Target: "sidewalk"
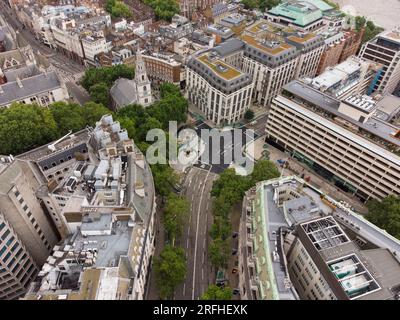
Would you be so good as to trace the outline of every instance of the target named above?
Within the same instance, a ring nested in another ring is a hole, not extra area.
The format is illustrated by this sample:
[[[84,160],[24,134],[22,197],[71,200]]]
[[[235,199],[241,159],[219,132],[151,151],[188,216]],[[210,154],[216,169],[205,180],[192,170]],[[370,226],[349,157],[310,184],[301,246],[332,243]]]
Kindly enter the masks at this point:
[[[288,159],[289,155],[277,149],[270,145],[268,145],[268,150],[270,153],[270,160],[276,164],[278,159],[287,160],[289,167],[284,169],[283,176],[296,175],[301,177],[302,173],[306,177],[310,177],[309,183],[322,191],[333,198],[338,200],[342,200],[348,203],[353,207],[354,207],[355,211],[361,214],[366,214],[368,211],[365,205],[359,200],[351,194],[345,192],[333,185],[328,181],[323,178],[312,171],[309,168],[292,158]],[[282,166],[277,166],[280,172],[282,172]]]

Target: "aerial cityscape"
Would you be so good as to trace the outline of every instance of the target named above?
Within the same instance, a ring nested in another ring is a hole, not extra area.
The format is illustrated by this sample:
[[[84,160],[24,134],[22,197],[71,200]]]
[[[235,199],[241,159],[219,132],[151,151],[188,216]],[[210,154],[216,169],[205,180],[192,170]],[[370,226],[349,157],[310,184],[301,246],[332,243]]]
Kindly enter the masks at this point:
[[[0,0],[0,300],[139,300],[232,301],[239,304],[249,300],[400,300],[400,21],[400,1],[379,8],[367,0]],[[184,316],[194,310],[162,308],[162,303],[152,314]],[[223,309],[225,314],[246,313],[246,306],[232,305]],[[206,314],[222,313],[209,305]]]

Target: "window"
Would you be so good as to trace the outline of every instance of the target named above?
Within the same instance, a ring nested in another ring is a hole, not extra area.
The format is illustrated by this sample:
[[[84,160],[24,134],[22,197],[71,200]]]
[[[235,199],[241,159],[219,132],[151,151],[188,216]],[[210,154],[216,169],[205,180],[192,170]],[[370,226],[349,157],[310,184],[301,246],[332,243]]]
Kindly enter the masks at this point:
[[[6,230],[6,231],[1,237],[2,240],[5,240],[10,233],[10,230]]]

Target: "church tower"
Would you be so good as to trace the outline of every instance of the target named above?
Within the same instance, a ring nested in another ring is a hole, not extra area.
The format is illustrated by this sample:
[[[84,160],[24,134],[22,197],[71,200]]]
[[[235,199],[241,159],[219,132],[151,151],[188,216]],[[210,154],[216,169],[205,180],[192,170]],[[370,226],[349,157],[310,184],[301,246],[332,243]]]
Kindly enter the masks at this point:
[[[136,87],[137,97],[137,102],[145,107],[149,106],[153,102],[151,90],[151,83],[148,78],[144,62],[140,50],[138,50],[136,56],[135,79],[134,79]]]

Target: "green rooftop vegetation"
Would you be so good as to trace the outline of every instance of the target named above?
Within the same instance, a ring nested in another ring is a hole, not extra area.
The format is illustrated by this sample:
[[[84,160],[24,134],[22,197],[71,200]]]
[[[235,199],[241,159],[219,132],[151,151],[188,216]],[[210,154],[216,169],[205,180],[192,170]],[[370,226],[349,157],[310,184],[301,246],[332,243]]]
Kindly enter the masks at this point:
[[[242,73],[238,70],[232,67],[218,59],[212,60],[209,59],[209,55],[208,54],[204,54],[198,58],[201,62],[205,64],[210,68],[219,76],[220,76],[226,80],[231,80],[241,75]]]

